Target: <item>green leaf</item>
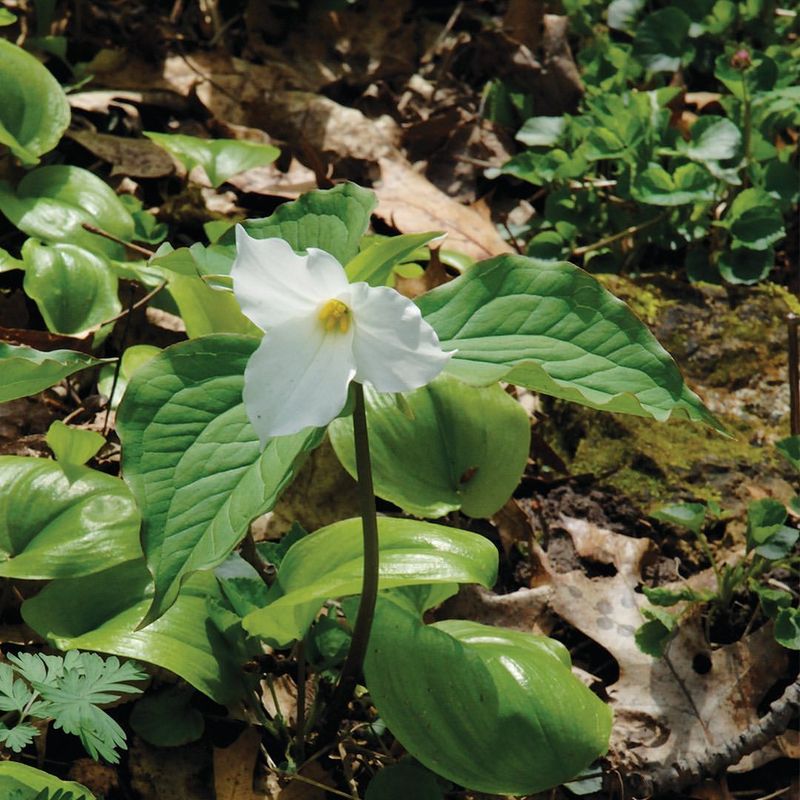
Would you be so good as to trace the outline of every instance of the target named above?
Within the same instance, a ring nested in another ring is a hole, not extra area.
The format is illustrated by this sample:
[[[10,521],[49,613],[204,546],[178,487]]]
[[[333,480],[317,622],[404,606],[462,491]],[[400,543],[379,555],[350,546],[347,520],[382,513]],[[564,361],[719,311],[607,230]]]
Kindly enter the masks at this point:
[[[693,602],[708,599],[703,593],[699,593],[687,586],[678,590],[674,590],[662,587],[651,588],[643,585],[642,590],[649,602],[655,606],[669,607],[675,605],[680,602]]]
[[[242,622],[246,630],[282,646],[304,636],[324,600],[357,594],[361,591],[363,564],[363,545],[360,519],[349,519],[325,527],[295,543],[284,558],[271,594],[275,598],[271,604],[246,616]],[[474,583],[491,586],[496,579],[497,551],[487,539],[461,530],[415,520],[388,518],[379,518],[380,571],[381,589],[419,584]]]
[[[33,56],[5,39],[0,39],[0,145],[5,145],[25,164],[29,165],[37,163],[41,155],[53,149],[70,123],[70,107],[61,86],[48,70]]]
[[[6,712],[12,711],[22,713],[32,698],[32,692],[25,682],[16,677],[16,673],[13,668],[6,663],[0,663],[0,710]]]
[[[85,368],[104,363],[90,355],[75,351],[59,350],[44,352],[27,347],[11,345],[0,341],[0,369],[4,378],[0,386],[0,403],[35,394],[49,387],[63,379]]]
[[[104,230],[124,241],[130,241],[134,232],[134,221],[130,213],[111,188],[93,173],[78,167],[62,165],[39,167],[25,175],[14,192],[6,181],[0,181],[0,211],[15,225],[30,236],[48,243],[64,243],[84,248],[98,254],[121,260],[125,259],[125,247],[86,230],[81,225],[88,223]]]
[[[773,198],[761,189],[751,188],[738,193],[728,212],[719,224],[728,229],[734,238],[736,245],[743,245],[753,250],[765,250],[786,236],[782,215]]]
[[[0,8],[0,27],[2,27],[14,24],[18,18],[12,12],[5,8]]]
[[[62,466],[52,460],[17,456],[0,456],[0,576],[27,579],[42,579],[88,575],[141,556],[139,537],[140,515],[130,492],[122,480],[85,467],[72,467],[68,476]]]
[[[178,685],[167,687],[155,693],[149,693],[135,704],[130,717],[130,725],[137,734],[150,744],[157,747],[176,747],[198,740],[205,730],[204,715],[190,705],[195,692],[184,686]]]
[[[698,397],[686,386],[674,361],[624,303],[605,290],[593,277],[567,262],[535,261],[526,257],[505,255],[475,265],[462,276],[416,299],[425,318],[436,330],[444,351],[458,350],[445,370],[472,385],[488,385],[500,379],[594,408],[633,414],[664,420],[673,416],[702,422],[723,430]]]
[[[673,7],[667,7],[646,16],[637,26],[634,41],[634,52],[649,72],[676,72],[681,66],[690,63],[695,50],[689,42],[690,18],[680,9]]]
[[[775,265],[775,250],[771,247],[759,250],[734,245],[730,248],[720,252],[717,266],[720,274],[728,283],[749,285],[760,282],[765,279]]]
[[[82,466],[97,454],[100,449],[105,445],[106,440],[102,435],[94,431],[67,426],[61,420],[55,420],[49,428],[46,437],[46,441],[62,468],[67,465],[76,466]]]
[[[274,237],[286,239],[295,251],[300,252],[310,247],[316,247],[330,253],[343,265],[348,264],[359,253],[359,241],[366,231],[376,202],[375,193],[351,183],[343,183],[331,189],[314,191],[303,195],[297,200],[280,206],[270,217],[247,220],[243,223],[245,229],[252,237],[260,239]],[[232,243],[234,235],[230,232],[219,239],[221,243]]]
[[[440,231],[417,234],[406,234],[382,239],[363,250],[345,266],[349,282],[365,281],[372,286],[392,285],[394,268],[419,248],[444,235]]]
[[[0,766],[0,796],[7,797],[17,791],[21,800],[35,800],[40,797],[41,792],[59,792],[70,793],[62,796],[61,800],[95,800],[95,796],[88,791],[85,787],[75,782],[62,781],[41,770],[14,761],[1,761]]]
[[[607,10],[607,24],[610,29],[628,32],[635,30],[638,14],[645,6],[645,0],[612,0],[609,4]]]
[[[111,402],[112,408],[116,409],[125,393],[128,384],[134,373],[162,350],[158,347],[151,345],[141,344],[143,345],[134,345],[125,349],[122,356],[117,382]],[[107,365],[101,368],[98,380],[98,391],[107,397],[111,397],[115,369],[115,365]]]
[[[701,503],[681,503],[662,506],[649,515],[655,519],[686,528],[697,534],[701,532],[705,524],[707,510],[705,505]]]
[[[84,331],[118,314],[122,308],[117,293],[117,276],[108,260],[82,247],[61,243],[50,246],[29,238],[21,250],[25,267],[24,289],[27,295],[35,300],[49,330],[59,333],[72,334]]]
[[[134,374],[117,414],[117,427],[123,446],[123,473],[143,511],[142,541],[148,565],[155,579],[156,591],[148,622],[163,614],[177,595],[181,583],[192,571],[210,569],[222,563],[248,530],[251,520],[271,509],[283,488],[293,480],[307,452],[317,446],[323,433],[315,429],[270,440],[263,451],[246,415],[242,398],[245,365],[258,344],[258,339],[231,335],[216,335],[172,345],[152,359]]]
[[[654,618],[643,623],[635,632],[634,636],[637,647],[644,653],[654,658],[661,658],[664,654],[668,645],[674,634],[674,620],[669,624],[665,618]]]
[[[39,594],[23,603],[21,611],[25,622],[60,650],[82,649],[112,654],[153,664],[170,670],[221,704],[233,703],[241,691],[238,665],[233,660],[230,646],[210,623],[206,610],[207,598],[222,600],[216,580],[209,572],[195,574],[186,581],[172,607],[159,619],[142,629],[138,628],[153,600],[153,583],[142,559],[128,562],[87,577],[52,581]]]
[[[734,65],[734,57],[735,50],[729,50],[716,58],[714,75],[738,100],[753,99],[753,95],[760,92],[767,92],[773,88],[778,77],[778,69],[775,61],[759,51],[743,48],[749,51],[750,66],[739,68]]]
[[[396,764],[392,764],[380,770],[369,782],[365,796],[365,800],[408,800],[412,798],[416,800],[444,800],[444,796],[434,774],[422,767],[412,763],[402,762]]]
[[[606,750],[611,726],[611,710],[571,674],[567,650],[554,640],[467,621],[449,620],[426,626],[418,616],[386,600],[379,600],[364,666],[366,681],[379,714],[403,746],[429,769],[471,789],[494,794],[528,795],[551,788],[575,776]]]
[[[0,722],[0,742],[16,753],[20,752],[32,742],[39,732],[34,726],[24,723],[18,723],[9,729],[4,723]]]
[[[409,513],[423,517],[439,517],[460,508],[469,516],[486,518],[503,506],[516,487],[527,462],[530,443],[530,424],[525,410],[497,385],[480,388],[469,386],[449,376],[440,376],[430,385],[402,395],[405,408],[400,408],[392,395],[382,395],[366,386],[365,395],[375,494],[396,504]],[[328,426],[331,441],[341,462],[352,476],[356,476],[352,417],[341,417]]]
[[[34,681],[33,685],[47,705],[38,715],[44,718],[52,718],[54,728],[79,736],[89,755],[96,760],[101,757],[110,763],[119,763],[118,748],[126,748],[125,733],[116,721],[97,706],[101,704],[114,703],[122,694],[141,693],[141,687],[129,685],[128,681],[141,681],[148,676],[131,663],[120,663],[116,657],[105,659],[95,653],[71,653],[65,657],[63,673],[56,679],[39,682]]]
[[[789,649],[796,650],[800,650],[800,609],[796,608],[785,608],[779,612],[775,620],[774,633],[776,641],[783,646]]]
[[[771,619],[775,619],[781,610],[791,606],[793,598],[789,592],[756,583],[752,588],[758,596],[761,607],[765,614]]]
[[[800,533],[797,529],[786,526],[781,526],[762,543],[755,547],[755,552],[764,558],[774,561],[786,558],[791,555],[797,542],[800,537]]]
[[[251,336],[262,335],[258,328],[244,316],[232,292],[215,290],[199,277],[179,274],[170,276],[168,291],[175,302],[186,326],[188,337],[195,338],[211,334],[228,333],[241,334]]]
[[[263,166],[276,160],[280,154],[280,150],[274,146],[247,141],[223,139],[206,139],[180,134],[168,134],[144,131],[144,135],[179,161],[189,170],[198,165],[203,168],[213,187],[217,188],[229,178],[240,173],[259,166]]]
[[[710,174],[699,165],[690,163],[678,167],[672,175],[658,165],[653,164],[637,176],[631,188],[632,195],[642,202],[651,205],[669,207],[709,201],[713,199],[716,183]]]
[[[786,437],[776,442],[775,446],[779,453],[786,458],[795,469],[800,470],[800,436],[792,436]]]
[[[549,147],[554,146],[565,129],[566,117],[562,116],[540,116],[528,119],[516,134],[515,138],[524,144],[532,147],[536,146]]]
[[[712,115],[702,116],[695,122],[690,131],[691,138],[686,151],[688,156],[693,160],[701,162],[714,161],[722,161],[739,157],[742,149],[742,135],[738,127],[729,119]]]
[[[787,511],[783,503],[771,498],[764,498],[749,503],[747,510],[747,539],[749,549],[765,542],[783,526],[787,517]]]
[[[4,249],[0,247],[0,273],[1,273],[17,269],[24,270],[25,266],[23,261],[12,256]]]

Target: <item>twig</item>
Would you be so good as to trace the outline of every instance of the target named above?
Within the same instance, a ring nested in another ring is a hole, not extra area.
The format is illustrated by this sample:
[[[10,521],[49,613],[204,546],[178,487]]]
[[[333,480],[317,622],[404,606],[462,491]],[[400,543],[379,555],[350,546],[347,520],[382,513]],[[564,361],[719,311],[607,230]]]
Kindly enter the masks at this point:
[[[779,699],[771,704],[769,712],[738,735],[722,745],[707,749],[696,755],[691,754],[680,760],[661,766],[648,775],[638,773],[628,776],[628,784],[634,795],[660,795],[680,791],[722,771],[742,758],[762,747],[786,730],[793,715],[800,707],[800,676],[798,676]]]
[[[98,325],[98,329],[115,322],[130,314],[147,303],[168,285],[168,281],[164,280],[140,299],[123,310],[113,317],[103,321]]]
[[[634,235],[654,225],[663,220],[667,216],[667,212],[663,212],[655,217],[637,225],[631,226],[621,231],[601,239],[589,245],[576,248],[572,251],[572,255],[577,256],[581,256],[615,242],[626,237]]]
[[[82,223],[82,227],[87,231],[93,234],[98,235],[123,246],[131,251],[150,259],[156,252],[130,242],[126,242],[109,232],[88,223]]]

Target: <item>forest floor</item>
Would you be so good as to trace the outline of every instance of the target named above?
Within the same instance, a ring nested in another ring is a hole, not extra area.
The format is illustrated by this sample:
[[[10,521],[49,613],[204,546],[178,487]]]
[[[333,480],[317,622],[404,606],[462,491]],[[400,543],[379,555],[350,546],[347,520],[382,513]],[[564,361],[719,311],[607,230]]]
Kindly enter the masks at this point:
[[[494,591],[464,589],[441,613],[555,636],[568,646],[580,677],[613,706],[615,722],[603,787],[596,776],[557,791],[560,797],[680,793],[705,800],[753,800],[797,796],[800,743],[796,720],[739,758],[726,757],[737,737],[766,712],[798,675],[797,655],[777,645],[753,595],[743,588],[728,609],[688,608],[666,658],[646,656],[633,642],[641,620],[635,596],[643,586],[713,588],[713,567],[687,531],[650,515],[665,503],[713,501],[727,511],[706,532],[718,565],[743,557],[747,503],[769,496],[788,503],[798,490],[797,473],[773,450],[774,441],[788,434],[789,404],[785,315],[798,305],[788,288],[769,285],[731,290],[660,276],[602,278],[648,323],[705,401],[735,435],[730,441],[689,423],[651,424],[519,393],[535,428],[529,467],[514,497],[490,520],[450,519],[490,536],[501,552],[501,579]],[[64,22],[72,62],[84,61],[93,81],[69,95],[74,120],[61,149],[69,161],[103,175],[119,192],[135,194],[168,225],[174,247],[200,241],[207,220],[264,216],[302,192],[348,180],[373,188],[379,200],[373,224],[376,233],[447,231],[447,246],[479,259],[520,248],[510,233],[536,210],[531,188],[509,177],[488,180],[485,170],[502,165],[517,149],[511,132],[483,117],[483,86],[495,77],[529,76],[552,116],[571,110],[580,96],[580,83],[563,30],[553,22],[534,52],[553,67],[543,72],[492,23],[489,3],[366,2],[345,10],[299,13],[275,4],[249,2],[223,21],[217,3],[86,2]],[[121,767],[98,767],[64,743],[61,772],[112,798],[213,798],[209,777],[213,765],[217,797],[250,800],[258,795],[235,788],[254,767],[259,743],[223,726],[201,742],[165,751],[134,738]],[[176,164],[147,139],[122,138],[146,130],[274,143],[282,152],[275,164],[250,170],[213,189],[200,172],[188,184],[175,178]],[[0,454],[33,455],[48,452],[43,437],[52,421],[68,416],[91,427],[105,425],[103,402],[89,385],[77,384],[68,392],[54,390],[0,406]],[[339,518],[355,504],[352,482],[323,447],[260,530],[276,537],[296,519],[310,530]],[[113,352],[131,344],[169,345],[184,336],[170,313],[144,308],[118,324],[106,346]],[[44,337],[75,348],[75,341],[47,334],[35,306],[7,281],[0,296],[0,324],[33,346]],[[690,772],[696,760],[715,777],[677,783],[663,771],[675,762]],[[454,277],[441,265],[403,288],[412,295]],[[304,792],[281,792],[281,800],[317,800],[326,794],[306,784]],[[113,456],[102,466],[110,472],[118,467]]]

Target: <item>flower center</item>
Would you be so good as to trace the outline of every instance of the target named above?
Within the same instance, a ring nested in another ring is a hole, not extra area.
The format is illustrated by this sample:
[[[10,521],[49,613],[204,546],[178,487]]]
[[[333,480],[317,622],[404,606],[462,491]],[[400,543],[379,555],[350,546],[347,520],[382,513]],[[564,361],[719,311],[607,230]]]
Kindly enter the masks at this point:
[[[318,314],[319,319],[327,331],[333,331],[337,330],[342,333],[346,333],[349,329],[351,318],[351,310],[346,304],[339,300],[335,299],[329,299],[321,308]]]

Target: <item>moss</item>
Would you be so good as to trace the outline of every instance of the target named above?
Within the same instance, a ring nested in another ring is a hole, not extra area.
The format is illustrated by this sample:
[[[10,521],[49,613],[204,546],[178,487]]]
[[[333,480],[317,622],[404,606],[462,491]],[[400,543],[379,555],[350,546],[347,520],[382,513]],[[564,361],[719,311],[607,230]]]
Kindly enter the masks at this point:
[[[734,420],[723,420],[736,438],[729,439],[700,426],[678,421],[661,423],[642,418],[608,414],[558,403],[553,406],[552,421],[545,424],[547,438],[567,461],[573,474],[593,473],[600,483],[612,486],[645,508],[677,499],[715,500],[727,506],[737,499],[730,496],[731,487],[744,486],[759,472],[781,471],[782,465],[772,448],[750,443],[748,436],[753,432]]]
[[[673,299],[668,299],[652,290],[646,285],[639,285],[634,283],[628,278],[622,276],[610,274],[599,274],[595,276],[607,290],[624,301],[637,317],[652,327],[665,309],[675,305],[677,301]]]

